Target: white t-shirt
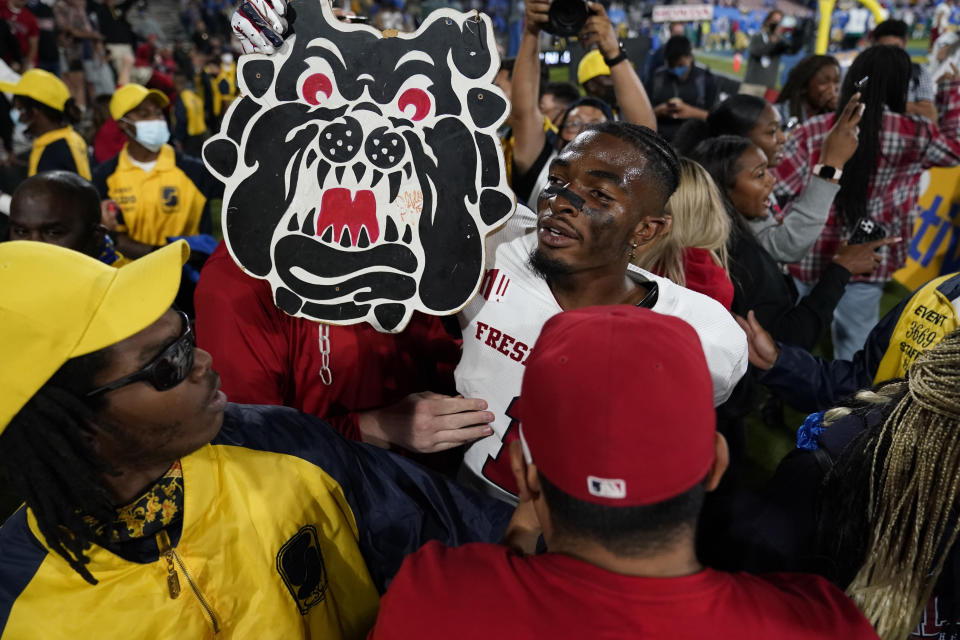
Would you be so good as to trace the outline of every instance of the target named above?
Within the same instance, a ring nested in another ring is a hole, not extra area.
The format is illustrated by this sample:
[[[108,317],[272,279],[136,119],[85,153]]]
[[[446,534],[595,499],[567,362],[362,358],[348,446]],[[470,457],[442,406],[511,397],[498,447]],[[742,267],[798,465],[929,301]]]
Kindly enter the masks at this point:
[[[463,353],[455,374],[458,392],[465,396],[485,399],[495,418],[493,424],[494,434],[474,443],[467,449],[460,475],[463,481],[506,501],[512,501],[514,486],[510,469],[507,443],[516,438],[516,423],[510,407],[520,391],[524,365],[545,321],[562,310],[545,280],[536,275],[528,265],[529,254],[536,247],[535,214],[519,204],[517,211],[504,228],[488,238],[487,268],[479,293],[458,316],[463,336]],[[746,337],[728,311],[713,299],[679,286],[670,281],[632,266],[630,274],[636,281],[656,283],[656,301],[649,307],[657,312],[682,318],[696,330],[704,350],[714,388],[714,403],[719,404],[726,400],[746,370],[748,362]]]
[[[848,20],[843,31],[848,34],[865,34],[868,30],[868,23],[871,17],[871,13],[868,9],[860,7],[854,7],[849,11]]]

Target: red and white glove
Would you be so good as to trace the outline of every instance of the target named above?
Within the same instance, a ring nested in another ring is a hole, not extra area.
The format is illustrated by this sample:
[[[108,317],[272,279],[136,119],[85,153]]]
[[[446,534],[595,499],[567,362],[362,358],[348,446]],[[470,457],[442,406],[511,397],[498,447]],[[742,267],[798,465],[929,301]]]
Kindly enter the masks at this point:
[[[244,0],[231,17],[231,26],[240,43],[244,53],[258,53],[273,54],[283,43],[283,34],[287,31],[288,24],[285,15],[287,11],[286,0]]]

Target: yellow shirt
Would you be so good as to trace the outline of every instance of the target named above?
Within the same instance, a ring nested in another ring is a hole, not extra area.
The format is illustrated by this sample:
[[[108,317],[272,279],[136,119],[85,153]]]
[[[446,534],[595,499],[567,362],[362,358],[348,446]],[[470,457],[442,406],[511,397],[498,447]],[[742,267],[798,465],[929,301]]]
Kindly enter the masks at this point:
[[[176,153],[170,145],[164,145],[159,154],[156,164],[149,173],[132,163],[126,145],[117,157],[97,167],[93,181],[103,199],[113,199],[119,207],[117,231],[124,232],[137,242],[154,245],[165,245],[168,237],[198,234],[206,212],[208,197],[216,188],[216,183],[208,174],[199,160]]]
[[[205,121],[203,101],[197,93],[192,90],[186,89],[179,94],[179,99],[183,105],[183,111],[185,119],[186,131],[186,136],[195,136],[203,134],[207,131],[207,126]],[[176,130],[180,123],[176,121],[179,110],[174,108],[173,115],[173,129]]]
[[[69,125],[46,133],[38,137],[34,141],[29,159],[28,176],[32,176],[38,173],[55,170],[63,170],[76,173],[88,180],[91,180],[91,174],[87,144],[81,136]]]

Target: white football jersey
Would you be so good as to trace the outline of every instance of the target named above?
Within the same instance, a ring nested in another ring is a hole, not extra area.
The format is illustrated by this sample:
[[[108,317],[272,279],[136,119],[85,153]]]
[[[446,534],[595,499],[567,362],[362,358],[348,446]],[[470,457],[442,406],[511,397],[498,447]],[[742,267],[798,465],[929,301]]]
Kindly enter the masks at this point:
[[[517,438],[517,421],[512,408],[520,391],[524,366],[542,328],[548,319],[562,310],[545,281],[527,265],[530,254],[537,244],[535,229],[536,218],[532,211],[520,205],[506,226],[488,238],[487,267],[479,292],[458,316],[463,336],[463,353],[455,373],[457,389],[463,396],[484,399],[494,416],[493,434],[468,446],[461,471],[461,480],[504,500],[515,501],[516,486],[511,473],[507,443]],[[649,307],[654,311],[683,319],[697,331],[708,363],[713,384],[715,406],[725,401],[747,369],[748,359],[746,336],[729,312],[719,302],[631,265],[629,274],[637,281],[656,284],[656,298]]]

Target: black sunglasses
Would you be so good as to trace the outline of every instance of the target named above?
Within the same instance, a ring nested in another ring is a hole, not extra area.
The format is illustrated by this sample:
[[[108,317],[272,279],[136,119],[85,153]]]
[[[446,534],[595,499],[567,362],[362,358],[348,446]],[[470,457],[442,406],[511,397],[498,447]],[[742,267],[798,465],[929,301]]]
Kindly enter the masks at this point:
[[[169,390],[182,382],[189,374],[193,368],[194,361],[195,337],[187,315],[179,311],[182,323],[181,335],[149,363],[138,371],[112,382],[89,391],[85,397],[92,398],[127,385],[142,381],[147,382],[159,391]]]

